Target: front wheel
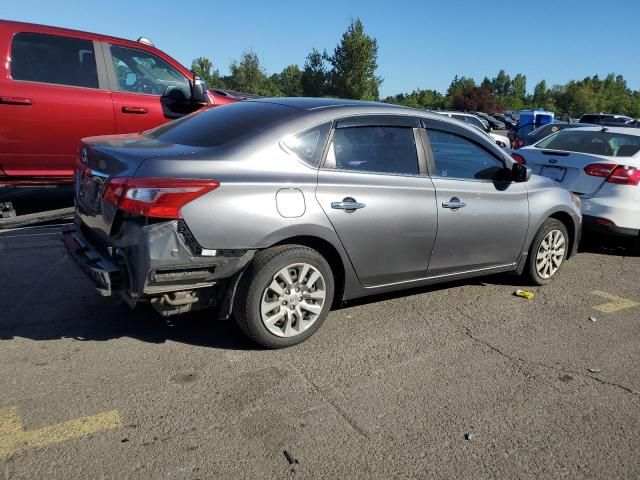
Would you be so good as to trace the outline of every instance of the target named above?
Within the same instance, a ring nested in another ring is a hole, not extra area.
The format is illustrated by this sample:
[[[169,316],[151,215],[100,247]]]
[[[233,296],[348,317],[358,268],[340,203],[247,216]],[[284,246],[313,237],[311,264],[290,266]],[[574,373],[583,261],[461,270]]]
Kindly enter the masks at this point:
[[[317,251],[307,247],[296,245],[285,245],[258,252],[244,274],[234,302],[234,317],[241,330],[254,341],[267,348],[281,348],[294,345],[307,339],[320,328],[330,310],[334,294],[334,278],[328,262]]]
[[[540,285],[544,285],[550,282],[551,278],[557,273],[567,256],[569,245],[569,238],[567,230],[564,224],[558,220],[549,217],[544,223],[535,236],[530,249],[528,259],[528,275],[535,284]]]

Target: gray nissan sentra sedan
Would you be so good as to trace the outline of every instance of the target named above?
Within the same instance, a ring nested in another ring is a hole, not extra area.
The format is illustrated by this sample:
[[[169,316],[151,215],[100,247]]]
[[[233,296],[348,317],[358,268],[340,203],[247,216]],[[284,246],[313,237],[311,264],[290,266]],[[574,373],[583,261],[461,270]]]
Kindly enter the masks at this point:
[[[303,341],[319,329],[333,304],[363,296],[500,272],[526,274],[534,284],[546,284],[577,248],[581,230],[580,200],[550,180],[534,175],[475,129],[440,115],[392,105],[327,99],[280,98],[245,101],[197,113],[141,134],[89,138],[82,141],[76,176],[76,223],[64,234],[68,251],[104,296],[122,296],[130,306],[146,301],[165,317],[211,306],[211,319],[232,317],[249,337],[267,348],[286,347]]]

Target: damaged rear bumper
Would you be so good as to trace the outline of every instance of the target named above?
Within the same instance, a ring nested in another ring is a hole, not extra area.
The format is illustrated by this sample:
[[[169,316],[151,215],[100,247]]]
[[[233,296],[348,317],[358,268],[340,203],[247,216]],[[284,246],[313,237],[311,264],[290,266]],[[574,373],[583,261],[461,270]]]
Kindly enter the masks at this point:
[[[123,225],[118,235],[105,241],[94,237],[78,219],[75,224],[63,231],[64,242],[67,250],[78,266],[94,283],[99,294],[105,296],[122,295],[131,306],[141,299],[151,299],[154,304],[160,299],[167,306],[176,307],[175,302],[193,304],[200,300],[193,295],[193,291],[216,286],[243,270],[254,254],[254,250],[202,250],[194,241],[185,225],[179,221],[170,221],[143,226],[132,221]],[[211,298],[207,298],[207,303],[212,304]],[[201,294],[200,298],[211,296]],[[180,307],[180,313],[186,310]]]

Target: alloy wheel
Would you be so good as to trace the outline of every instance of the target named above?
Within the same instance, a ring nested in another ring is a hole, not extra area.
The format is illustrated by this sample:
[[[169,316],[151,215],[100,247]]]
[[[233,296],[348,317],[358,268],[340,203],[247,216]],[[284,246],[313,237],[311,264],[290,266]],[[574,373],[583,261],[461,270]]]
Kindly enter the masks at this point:
[[[325,303],[327,292],[324,278],[318,269],[307,263],[296,263],[281,269],[273,277],[271,282],[264,290],[261,303],[261,319],[266,328],[273,334],[280,337],[292,337],[298,335],[308,329],[319,317]]]
[[[559,230],[555,229],[546,234],[540,245],[536,257],[536,270],[539,276],[544,279],[549,279],[557,272],[564,259],[566,244],[565,235]]]

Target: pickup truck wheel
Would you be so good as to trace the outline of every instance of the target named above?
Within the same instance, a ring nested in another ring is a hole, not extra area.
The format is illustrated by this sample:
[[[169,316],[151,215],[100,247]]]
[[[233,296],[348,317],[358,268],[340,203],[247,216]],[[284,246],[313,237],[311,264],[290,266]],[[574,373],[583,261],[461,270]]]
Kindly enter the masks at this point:
[[[528,274],[535,285],[544,285],[550,282],[552,277],[557,273],[567,256],[569,247],[569,236],[566,228],[564,224],[558,220],[549,217],[544,223],[535,236],[530,249],[528,257]]]
[[[234,301],[234,317],[241,330],[254,341],[267,348],[283,348],[297,344],[307,339],[320,328],[330,310],[334,293],[334,280],[331,268],[323,256],[313,249],[297,245],[286,245],[271,248],[257,253],[245,272]]]

